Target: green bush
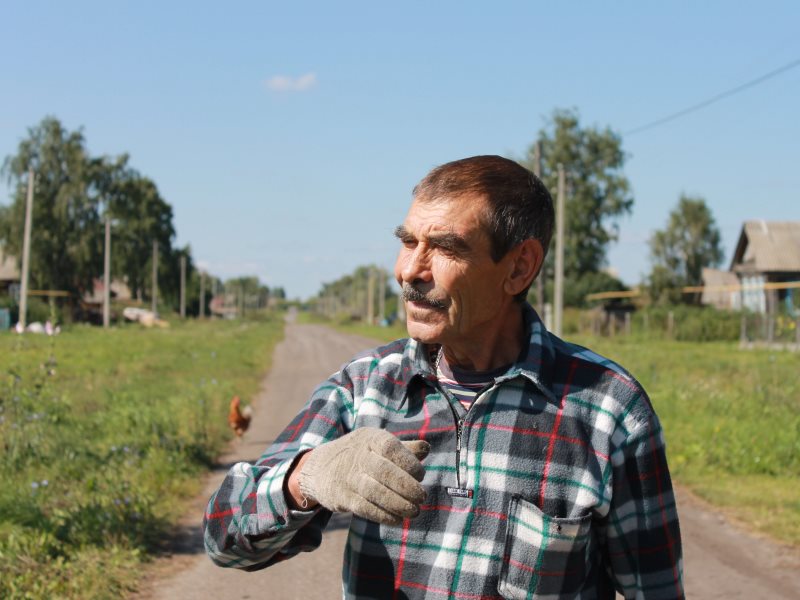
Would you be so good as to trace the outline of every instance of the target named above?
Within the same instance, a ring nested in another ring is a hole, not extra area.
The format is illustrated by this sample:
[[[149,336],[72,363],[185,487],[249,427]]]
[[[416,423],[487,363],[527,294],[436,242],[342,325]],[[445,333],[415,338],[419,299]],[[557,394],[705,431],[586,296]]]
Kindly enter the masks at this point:
[[[708,307],[699,307],[683,305],[652,307],[635,312],[632,321],[632,327],[634,332],[642,332],[646,335],[651,336],[668,335],[668,315],[672,311],[674,320],[673,338],[680,341],[694,341],[698,342],[715,341],[735,341],[739,339],[742,312],[723,311]]]
[[[49,320],[59,323],[63,322],[61,318],[63,312],[56,306],[54,316],[49,303],[37,297],[29,297],[27,305],[27,323],[38,322],[44,323]],[[10,296],[0,297],[0,308],[7,308],[10,310],[11,324],[13,327],[19,320],[19,304]]]

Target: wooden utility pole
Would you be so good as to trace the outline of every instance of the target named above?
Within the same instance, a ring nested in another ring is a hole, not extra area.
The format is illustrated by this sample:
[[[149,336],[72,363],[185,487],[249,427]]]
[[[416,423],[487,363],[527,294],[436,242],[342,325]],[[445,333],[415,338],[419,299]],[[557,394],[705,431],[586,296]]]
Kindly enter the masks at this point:
[[[105,224],[104,262],[104,271],[103,316],[103,327],[107,329],[110,325],[110,288],[111,284],[110,273],[111,232],[111,224],[110,217],[106,215]]]
[[[35,176],[32,166],[29,167],[25,219],[24,226],[23,249],[20,298],[19,323],[24,331],[26,324],[28,284],[30,255],[30,243],[32,223],[33,189]]]
[[[379,314],[378,315],[379,323],[382,324],[385,319],[385,298],[386,278],[386,274],[381,268],[378,272],[378,284],[377,288],[379,309],[378,310]]]
[[[205,316],[205,273],[200,271],[200,297],[199,312],[199,316],[202,320]]]
[[[157,314],[157,297],[158,293],[157,282],[158,260],[158,241],[154,240],[153,243],[152,270],[152,305],[151,309],[154,314]]]
[[[406,314],[402,291],[398,294],[397,301],[397,318],[400,322],[405,323],[406,321]]]
[[[537,302],[536,309],[541,319],[544,318],[544,307],[545,303],[544,292],[544,281],[545,275],[544,262],[536,279],[536,284]],[[542,165],[541,141],[537,141],[534,147],[534,174],[541,179]],[[542,248],[545,255],[549,248]]]
[[[186,255],[181,255],[180,260],[180,315],[181,319],[185,319],[186,313],[186,298],[185,294],[186,282]]]
[[[369,325],[374,324],[374,299],[375,277],[374,269],[370,266],[368,276],[366,300],[367,304],[366,316],[366,320]]]
[[[564,270],[564,245],[565,215],[565,172],[562,164],[558,164],[558,184],[556,218],[556,245],[555,268],[554,303],[554,334],[560,337],[562,334],[563,300]]]

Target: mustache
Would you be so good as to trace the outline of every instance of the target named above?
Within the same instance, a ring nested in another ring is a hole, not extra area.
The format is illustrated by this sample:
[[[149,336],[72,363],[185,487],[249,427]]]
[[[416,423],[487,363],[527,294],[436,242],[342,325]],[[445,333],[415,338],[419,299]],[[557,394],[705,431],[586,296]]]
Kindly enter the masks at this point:
[[[432,308],[441,309],[446,309],[448,304],[445,299],[440,299],[429,295],[422,292],[411,284],[405,283],[402,288],[402,296],[404,301],[408,301],[426,304]]]

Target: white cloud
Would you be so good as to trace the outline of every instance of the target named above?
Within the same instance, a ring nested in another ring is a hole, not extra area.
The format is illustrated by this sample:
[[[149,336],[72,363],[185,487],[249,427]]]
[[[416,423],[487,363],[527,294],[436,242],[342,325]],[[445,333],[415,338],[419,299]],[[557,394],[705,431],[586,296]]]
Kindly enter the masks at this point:
[[[265,82],[268,89],[277,92],[301,92],[309,90],[315,86],[317,82],[317,78],[315,73],[311,72],[297,77],[278,75],[272,77]]]

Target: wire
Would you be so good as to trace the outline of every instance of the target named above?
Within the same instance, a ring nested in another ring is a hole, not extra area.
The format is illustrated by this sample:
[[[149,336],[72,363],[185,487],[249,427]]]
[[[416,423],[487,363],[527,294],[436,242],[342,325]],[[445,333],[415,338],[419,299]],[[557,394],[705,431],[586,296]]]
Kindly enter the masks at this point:
[[[716,95],[711,98],[682,110],[644,125],[635,128],[624,133],[626,136],[641,132],[673,120],[690,113],[698,110],[725,98],[757,85],[780,74],[796,67],[800,65],[800,58],[744,84]]]

